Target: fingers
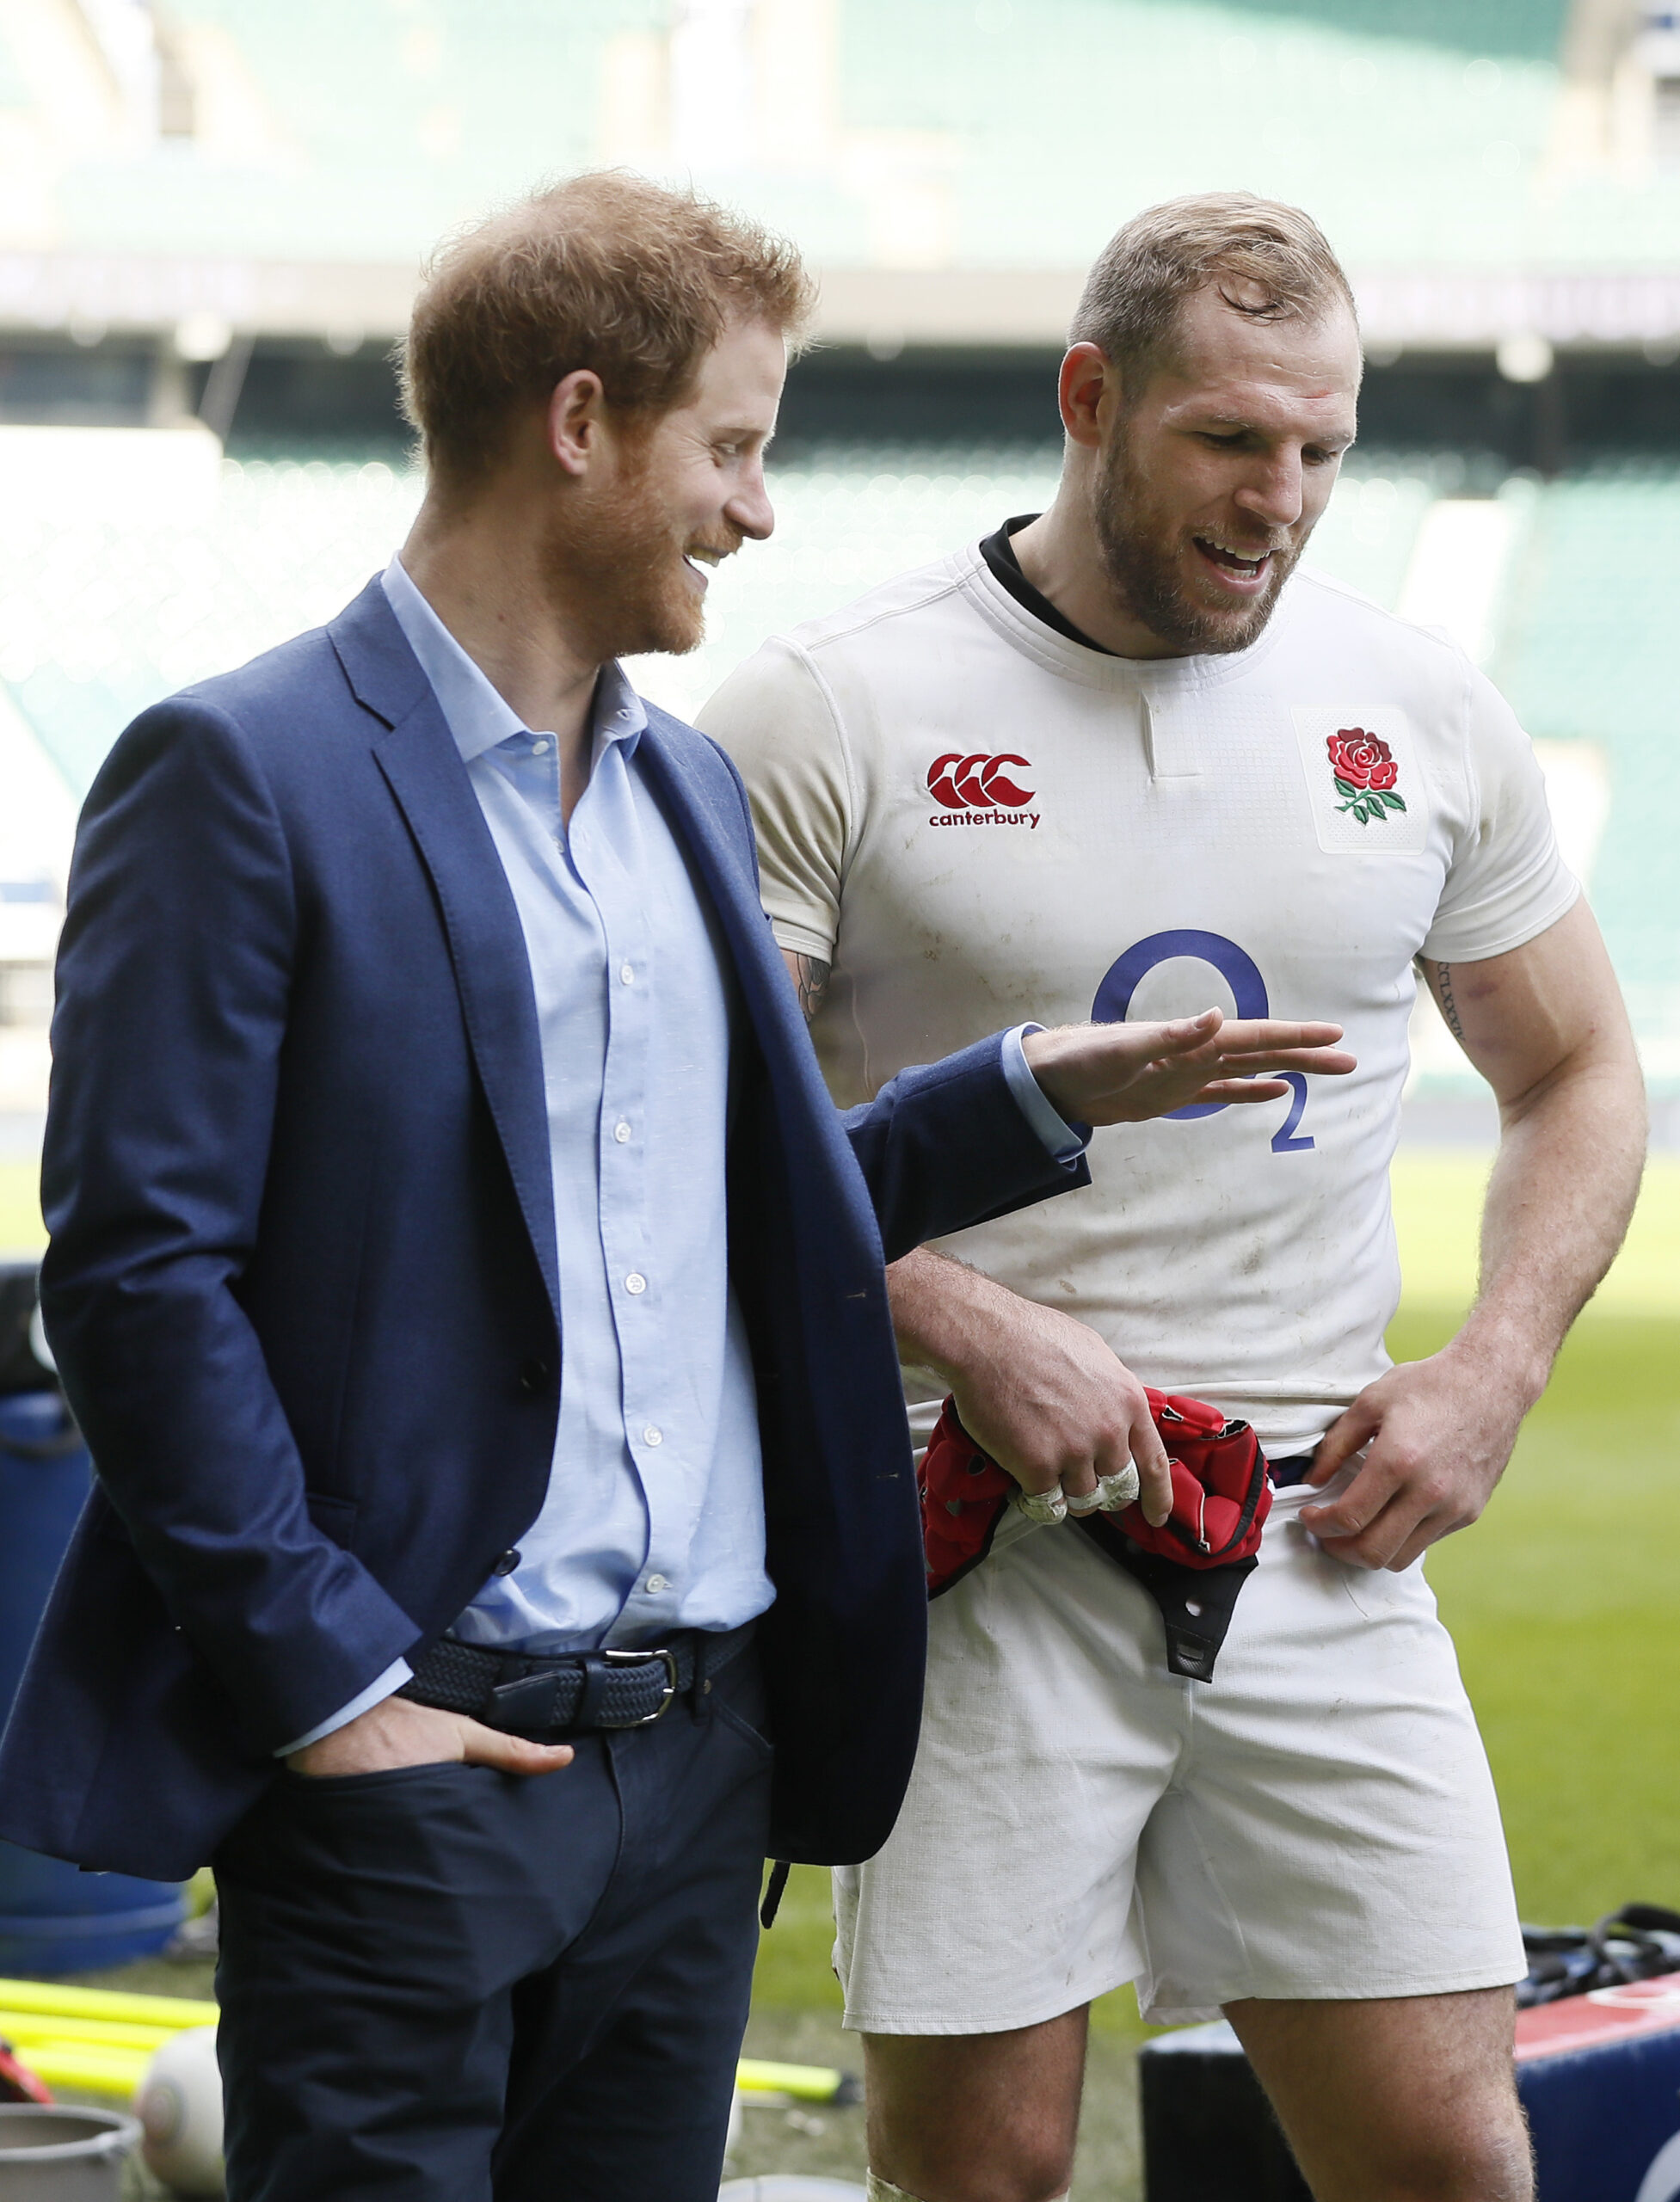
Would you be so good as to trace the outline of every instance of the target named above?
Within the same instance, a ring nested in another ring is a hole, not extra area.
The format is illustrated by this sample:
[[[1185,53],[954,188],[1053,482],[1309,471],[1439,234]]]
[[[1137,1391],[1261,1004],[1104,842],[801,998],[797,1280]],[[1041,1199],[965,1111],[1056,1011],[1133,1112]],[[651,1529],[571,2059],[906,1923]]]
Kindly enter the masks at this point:
[[[1401,1571],[1437,1540],[1474,1517],[1455,1504],[1448,1479],[1440,1474],[1422,1475],[1374,1449],[1345,1489],[1332,1503],[1303,1505],[1298,1518],[1326,1553],[1345,1564],[1369,1570]]]
[[[1357,1067],[1357,1058],[1346,1050],[1334,1049],[1274,1048],[1250,1050],[1229,1050],[1221,1047],[1209,1051],[1215,1058],[1209,1067],[1223,1075],[1237,1076],[1295,1072],[1317,1076],[1343,1076]]]
[[[1215,1079],[1203,1086],[1191,1098],[1191,1105],[1206,1101],[1240,1105],[1278,1100],[1291,1091],[1281,1079]]]
[[[1352,1067],[1355,1058],[1335,1044],[1343,1038],[1342,1028],[1333,1024],[1266,1019],[1228,1020],[1215,1009],[1195,1018],[1153,1025],[1146,1024],[1110,1029],[1117,1034],[1124,1030],[1136,1051],[1147,1051],[1152,1061],[1198,1056],[1251,1069],[1273,1067],[1319,1070],[1331,1064]]]
[[[1140,1470],[1167,1489],[1163,1451],[1151,1418],[1145,1388],[1095,1332],[1075,1318],[1027,1302],[1017,1302],[1012,1330],[989,1338],[982,1354],[970,1334],[964,1335],[965,1365],[952,1373],[952,1389],[964,1428],[1022,1489],[1015,1504],[1032,1519],[1055,1521],[1100,1506],[1117,1510],[1134,1502]],[[1211,1018],[1186,1021],[1205,1029]]]
[[[1318,1021],[1299,1022],[1266,1018],[1225,1020],[1216,1032],[1220,1052],[1229,1055],[1272,1054],[1281,1051],[1310,1051],[1314,1055],[1332,1046],[1344,1036],[1344,1028],[1335,1024]]]
[[[465,1716],[458,1716],[462,1758],[466,1763],[489,1766],[507,1773],[527,1776],[557,1771],[570,1764],[575,1754],[571,1746],[565,1744],[542,1745],[529,1738],[509,1734]]]
[[[1125,1467],[1099,1478],[1090,1493],[1068,1497],[1067,1512],[1080,1516],[1096,1511],[1121,1511],[1139,1498],[1140,1480],[1135,1467],[1129,1463]]]
[[[1354,1058],[1343,1053],[1318,1061],[1306,1055],[1269,1057],[1253,1071],[1243,1070],[1222,1057],[1215,1067],[1221,1074],[1202,1086],[1191,1098],[1193,1104],[1206,1101],[1240,1105],[1274,1101],[1284,1098],[1291,1090],[1283,1078],[1258,1074],[1290,1069],[1314,1075],[1345,1075],[1357,1066]]]
[[[1145,1400],[1132,1432],[1132,1455],[1139,1473],[1140,1487],[1139,1500],[1147,1521],[1154,1527],[1160,1527],[1171,1513],[1172,1493],[1171,1470],[1166,1451]]]
[[[1347,1408],[1321,1439],[1314,1452],[1313,1466],[1305,1480],[1320,1488],[1343,1467],[1345,1461],[1371,1441],[1381,1427],[1381,1411],[1363,1393]]]
[[[1380,1516],[1400,1487],[1399,1479],[1374,1453],[1344,1491],[1332,1502],[1308,1504],[1302,1508],[1298,1519],[1326,1548],[1364,1535]],[[1363,1553],[1341,1555],[1358,1558],[1363,1565],[1382,1565],[1363,1559]]]
[[[1227,1024],[1222,1012],[1215,1006],[1191,1017],[1163,1022],[1154,1025],[1141,1024],[1129,1028],[1134,1037],[1148,1048],[1151,1055],[1179,1055],[1214,1041]]]
[[[1329,1534],[1324,1526],[1308,1523],[1305,1507],[1300,1517],[1327,1554],[1344,1564],[1369,1572],[1397,1571],[1408,1564],[1453,1524],[1436,1522],[1432,1515],[1419,1513],[1414,1498],[1404,1492],[1396,1492],[1357,1535],[1338,1536]]]
[[[1039,1492],[1032,1492],[1023,1490],[1016,1501],[1019,1510],[1028,1519],[1044,1525],[1054,1525],[1065,1520],[1068,1510],[1067,1500],[1060,1487]]]
[[[1123,1405],[1131,1426],[1085,1430],[1073,1436],[1056,1457],[1000,1462],[1021,1486],[1015,1503],[1028,1519],[1048,1525],[1099,1510],[1119,1512],[1140,1497],[1140,1475],[1132,1456],[1131,1442],[1135,1436],[1158,1453],[1161,1450],[1141,1387],[1128,1379],[1138,1399]]]
[[[1332,1024],[1266,1019],[1227,1020],[1216,1007],[1197,1016],[1166,1022],[1072,1026],[1028,1035],[1022,1043],[1039,1087],[1065,1117],[1098,1124],[1146,1119],[1188,1104],[1209,1080],[1262,1077],[1272,1079],[1258,1092],[1241,1094],[1217,1087],[1214,1099],[1277,1100],[1284,1090],[1274,1082],[1277,1071],[1338,1075],[1355,1068],[1354,1057],[1335,1048],[1342,1030]]]

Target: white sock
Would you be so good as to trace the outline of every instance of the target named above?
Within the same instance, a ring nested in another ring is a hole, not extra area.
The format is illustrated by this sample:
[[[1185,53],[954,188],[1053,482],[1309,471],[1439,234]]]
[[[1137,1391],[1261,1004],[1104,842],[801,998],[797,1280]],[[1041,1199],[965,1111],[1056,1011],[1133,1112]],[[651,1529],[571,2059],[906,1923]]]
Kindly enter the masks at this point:
[[[881,2179],[871,2170],[867,2174],[866,2202],[917,2202],[917,2198],[909,2195],[903,2190]],[[1061,2197],[1052,2198],[1052,2202],[1069,2202],[1069,2196],[1065,2193]]]

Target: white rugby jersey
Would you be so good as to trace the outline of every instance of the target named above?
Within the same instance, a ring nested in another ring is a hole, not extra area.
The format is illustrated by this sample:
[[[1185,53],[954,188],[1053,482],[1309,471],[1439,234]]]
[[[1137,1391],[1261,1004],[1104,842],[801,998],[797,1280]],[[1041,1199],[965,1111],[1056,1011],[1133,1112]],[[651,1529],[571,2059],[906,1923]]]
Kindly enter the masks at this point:
[[[1382,1338],[1400,1287],[1388,1196],[1418,952],[1450,963],[1515,949],[1559,920],[1580,891],[1558,854],[1537,761],[1506,704],[1458,649],[1308,569],[1291,577],[1262,637],[1243,653],[1155,661],[1123,660],[1062,636],[1016,600],[974,548],[889,582],[840,612],[770,641],[716,693],[699,722],[732,753],[753,795],[766,903],[778,941],[834,966],[814,1035],[836,1101],[863,1101],[897,1072],[1018,1022],[1172,1017],[1218,1004],[1231,1014],[1338,1021],[1359,1067],[1345,1079],[1295,1078],[1284,1099],[1098,1130],[1090,1153],[1094,1185],[942,1243],[1012,1289],[1091,1323],[1144,1381],[1200,1396],[1252,1421],[1274,1458],[1305,1450],[1388,1362]],[[930,1429],[943,1387],[928,1370],[906,1369],[907,1395],[919,1439]]]

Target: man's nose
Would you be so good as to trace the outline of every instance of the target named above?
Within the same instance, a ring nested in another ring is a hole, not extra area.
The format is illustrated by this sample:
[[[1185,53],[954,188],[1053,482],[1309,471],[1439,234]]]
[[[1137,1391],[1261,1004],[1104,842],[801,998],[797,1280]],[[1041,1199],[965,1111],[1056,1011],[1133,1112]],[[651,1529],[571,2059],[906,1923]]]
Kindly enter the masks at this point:
[[[724,507],[725,516],[749,538],[761,540],[767,538],[773,531],[774,515],[761,469],[754,468],[750,477],[743,480],[729,497]]]
[[[1237,489],[1234,500],[1242,509],[1273,529],[1292,527],[1301,520],[1303,508],[1303,477],[1299,455],[1290,453],[1276,455]]]

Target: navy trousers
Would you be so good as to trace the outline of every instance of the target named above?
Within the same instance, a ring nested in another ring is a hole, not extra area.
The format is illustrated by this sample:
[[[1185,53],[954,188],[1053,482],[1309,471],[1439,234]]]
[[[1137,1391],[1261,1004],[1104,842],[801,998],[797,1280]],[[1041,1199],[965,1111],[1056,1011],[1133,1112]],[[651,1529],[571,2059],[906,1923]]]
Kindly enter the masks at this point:
[[[715,2202],[755,1948],[771,1763],[757,1655],[751,1647],[650,1728],[579,1738],[570,1768],[529,1780],[456,1763],[323,1779],[283,1772],[214,1860],[222,1911],[219,2050],[226,2096],[229,2202]]]

